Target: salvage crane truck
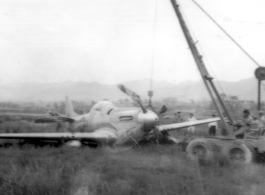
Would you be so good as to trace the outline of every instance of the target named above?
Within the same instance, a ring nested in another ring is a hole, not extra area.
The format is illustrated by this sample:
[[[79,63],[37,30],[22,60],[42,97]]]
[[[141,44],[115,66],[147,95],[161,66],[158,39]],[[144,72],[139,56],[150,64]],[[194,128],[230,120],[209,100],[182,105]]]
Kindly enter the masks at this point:
[[[189,158],[194,159],[210,159],[216,156],[224,156],[230,160],[241,161],[245,163],[249,163],[264,159],[265,153],[265,137],[263,136],[252,138],[236,139],[234,128],[234,122],[217,90],[213,81],[213,77],[210,76],[207,70],[203,60],[203,56],[199,52],[184,19],[178,5],[177,0],[171,0],[172,5],[176,14],[182,30],[198,69],[201,76],[204,84],[219,115],[220,116],[223,127],[226,131],[227,136],[213,137],[196,138],[189,142],[186,148],[187,154]],[[223,113],[227,116],[227,118],[224,118]]]

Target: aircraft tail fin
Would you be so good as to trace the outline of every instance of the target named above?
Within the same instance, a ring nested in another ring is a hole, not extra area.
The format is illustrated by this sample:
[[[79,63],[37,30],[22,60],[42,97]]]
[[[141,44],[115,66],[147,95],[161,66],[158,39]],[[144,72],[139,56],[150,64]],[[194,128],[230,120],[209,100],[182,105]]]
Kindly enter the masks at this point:
[[[79,115],[74,111],[73,107],[72,102],[69,98],[70,97],[66,96],[65,101],[65,108],[66,116],[69,117],[74,117]]]

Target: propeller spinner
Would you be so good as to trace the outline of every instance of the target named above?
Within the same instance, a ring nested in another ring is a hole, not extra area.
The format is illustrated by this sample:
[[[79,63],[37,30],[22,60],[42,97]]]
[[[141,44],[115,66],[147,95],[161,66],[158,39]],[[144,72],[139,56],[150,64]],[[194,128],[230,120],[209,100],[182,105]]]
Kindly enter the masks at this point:
[[[152,130],[157,126],[159,121],[158,118],[157,114],[149,110],[148,109],[146,113],[140,113],[138,119],[139,121],[144,123],[144,131],[147,132],[151,131]]]
[[[119,84],[118,87],[120,90],[129,96],[135,101],[137,102],[142,109],[143,112],[139,115],[139,121],[143,122],[144,124],[144,131],[146,132],[150,132],[152,129],[157,140],[161,134],[157,126],[159,125],[159,118],[154,109],[151,107],[152,109],[150,110],[145,108],[139,95],[127,88],[123,85]],[[166,112],[167,108],[165,105],[159,110],[158,114],[160,115]]]

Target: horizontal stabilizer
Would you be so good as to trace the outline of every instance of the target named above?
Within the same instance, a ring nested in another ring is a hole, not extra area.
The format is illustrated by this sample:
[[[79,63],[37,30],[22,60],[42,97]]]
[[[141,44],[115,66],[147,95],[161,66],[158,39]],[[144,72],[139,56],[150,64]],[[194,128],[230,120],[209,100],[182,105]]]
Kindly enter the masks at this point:
[[[219,121],[222,119],[218,118],[209,118],[211,119],[207,119],[194,121],[187,122],[177,123],[167,125],[163,125],[159,126],[159,131],[170,131],[175,130],[181,128],[189,127],[190,126],[195,126],[208,123]]]
[[[74,122],[74,119],[67,117],[57,116],[59,117],[54,117],[50,116],[52,117],[47,117],[39,118],[35,120],[35,123],[46,123],[61,122],[70,122],[70,123]]]

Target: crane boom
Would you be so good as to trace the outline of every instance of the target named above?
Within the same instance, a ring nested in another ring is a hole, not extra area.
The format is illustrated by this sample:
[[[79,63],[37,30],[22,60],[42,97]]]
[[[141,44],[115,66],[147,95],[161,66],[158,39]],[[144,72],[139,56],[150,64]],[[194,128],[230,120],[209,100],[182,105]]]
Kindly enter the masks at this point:
[[[172,5],[174,9],[180,24],[182,30],[185,36],[187,42],[191,51],[192,55],[194,59],[203,81],[204,84],[210,96],[215,107],[229,136],[234,138],[234,132],[230,129],[225,120],[221,110],[218,105],[216,100],[215,97],[216,96],[220,104],[228,118],[228,120],[232,123],[234,122],[233,121],[229,113],[226,108],[224,103],[217,90],[213,82],[213,77],[210,76],[206,68],[202,58],[204,58],[200,54],[193,39],[189,30],[184,20],[176,0],[171,0]]]

